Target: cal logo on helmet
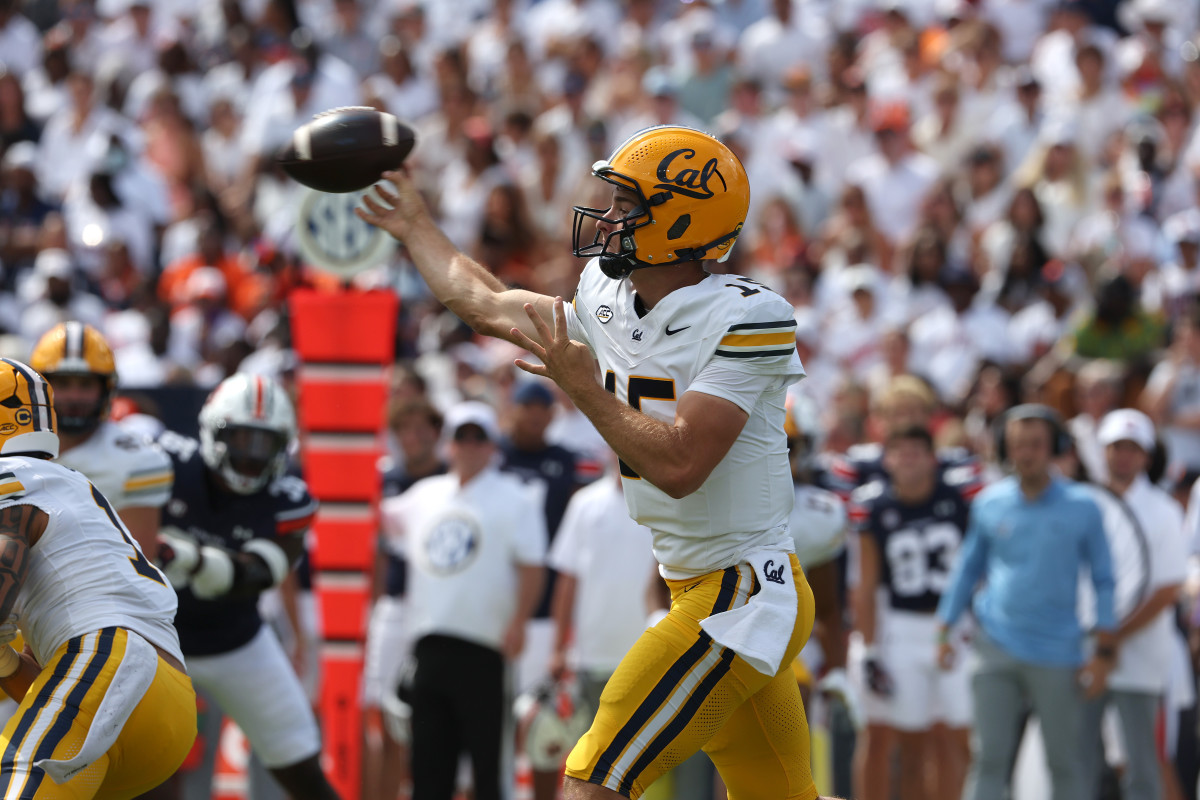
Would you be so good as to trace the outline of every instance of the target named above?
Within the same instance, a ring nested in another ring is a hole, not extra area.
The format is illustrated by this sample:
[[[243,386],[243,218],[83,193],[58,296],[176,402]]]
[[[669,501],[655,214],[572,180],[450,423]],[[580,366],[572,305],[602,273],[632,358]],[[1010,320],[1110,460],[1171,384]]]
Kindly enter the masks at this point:
[[[45,378],[28,365],[12,359],[0,358],[0,455],[28,454],[53,458],[59,454],[59,443],[52,390]]]
[[[610,209],[575,207],[574,252],[579,257],[599,257],[600,267],[611,278],[618,279],[639,268],[710,259],[726,261],[745,221],[749,203],[749,186],[746,172],[736,155],[714,136],[683,126],[658,126],[642,130],[621,144],[607,160],[593,164],[593,174],[636,198],[636,206],[620,220],[609,217]],[[597,227],[589,245],[584,243],[588,237],[585,220],[604,221],[612,229],[606,235]]]

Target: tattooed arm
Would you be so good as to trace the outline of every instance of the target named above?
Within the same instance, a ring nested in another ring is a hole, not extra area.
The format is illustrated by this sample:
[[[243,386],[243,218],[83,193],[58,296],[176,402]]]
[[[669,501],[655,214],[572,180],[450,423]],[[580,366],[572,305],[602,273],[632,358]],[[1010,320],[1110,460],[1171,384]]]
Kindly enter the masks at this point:
[[[0,619],[6,619],[13,611],[18,593],[27,575],[29,564],[29,548],[35,544],[44,532],[48,522],[48,514],[33,505],[12,505],[0,510]]]
[[[13,505],[0,510],[0,619],[7,619],[14,608],[19,591],[27,575],[29,566],[29,548],[35,544],[44,532],[48,522],[48,514],[33,505]],[[0,688],[19,702],[40,671],[40,667],[28,652],[19,656],[9,645],[0,646],[0,673],[8,672],[0,680]]]

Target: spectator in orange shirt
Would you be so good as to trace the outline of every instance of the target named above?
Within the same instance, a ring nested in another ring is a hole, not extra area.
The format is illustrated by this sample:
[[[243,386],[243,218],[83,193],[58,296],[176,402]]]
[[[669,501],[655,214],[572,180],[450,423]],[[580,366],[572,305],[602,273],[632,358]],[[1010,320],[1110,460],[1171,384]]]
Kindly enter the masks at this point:
[[[251,274],[246,269],[238,253],[226,251],[222,227],[215,216],[209,212],[202,212],[197,218],[197,249],[193,254],[177,259],[165,268],[159,280],[158,295],[175,310],[182,308],[189,300],[186,289],[189,278],[198,268],[215,267],[225,279],[226,293],[230,308],[244,316],[254,302],[255,292]]]

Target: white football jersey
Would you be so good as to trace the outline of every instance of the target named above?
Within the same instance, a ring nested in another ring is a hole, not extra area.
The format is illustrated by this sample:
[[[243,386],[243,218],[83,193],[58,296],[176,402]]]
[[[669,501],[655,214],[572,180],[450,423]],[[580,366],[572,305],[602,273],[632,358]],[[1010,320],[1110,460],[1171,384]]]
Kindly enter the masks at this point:
[[[126,430],[118,423],[103,421],[86,441],[62,454],[55,461],[84,474],[109,501],[116,511],[128,507],[161,507],[171,498],[173,483],[173,470],[170,458],[156,445],[135,432]]]
[[[150,563],[102,494],[81,474],[53,462],[27,457],[0,457],[0,508],[16,505],[34,505],[50,517],[44,533],[30,550],[30,567],[15,604],[21,630],[40,663],[44,664],[67,639],[110,626],[119,626],[133,631],[183,661],[173,623],[177,605],[176,593],[159,570]]]
[[[629,279],[615,281],[605,277],[594,260],[585,267],[567,321],[570,337],[587,345],[599,361],[606,387],[624,402],[661,421],[673,424],[678,397],[693,389],[731,400],[748,412],[748,421],[733,446],[697,492],[676,500],[622,465],[626,501],[632,517],[652,530],[654,551],[666,578],[682,578],[704,574],[742,562],[749,552],[763,548],[793,550],[787,525],[793,502],[793,488],[783,427],[786,388],[805,375],[795,347],[794,309],[786,300],[755,281],[730,275],[710,275],[698,284],[673,291],[640,318],[634,308],[635,293]],[[748,409],[730,376],[775,378]]]
[[[848,524],[848,513],[842,500],[833,492],[811,485],[797,485],[795,489],[795,501],[789,524],[797,557],[802,567],[810,569],[828,562],[839,556],[845,547]]]

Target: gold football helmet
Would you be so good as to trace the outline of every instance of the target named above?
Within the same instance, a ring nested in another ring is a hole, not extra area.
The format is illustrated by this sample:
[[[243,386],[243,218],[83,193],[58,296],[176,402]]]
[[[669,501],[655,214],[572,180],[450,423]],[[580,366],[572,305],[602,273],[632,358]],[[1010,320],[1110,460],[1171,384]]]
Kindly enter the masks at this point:
[[[0,455],[31,454],[55,458],[60,451],[53,405],[53,393],[48,381],[25,363],[0,357]]]
[[[575,206],[573,241],[574,254],[581,257],[599,257],[601,268],[609,278],[618,279],[639,268],[707,259],[726,260],[745,221],[750,197],[747,175],[739,159],[728,147],[707,133],[681,126],[657,126],[641,130],[618,147],[608,160],[594,163],[592,173],[612,185],[633,192],[639,203],[620,220],[610,220],[616,228],[605,236],[597,229],[590,244],[583,245],[585,219],[603,220],[610,210]]]
[[[33,350],[31,365],[51,382],[58,376],[91,376],[99,379],[102,388],[99,400],[90,407],[59,408],[59,426],[64,433],[77,434],[92,430],[108,415],[116,386],[116,371],[113,352],[102,334],[92,326],[76,321],[69,321],[58,325],[42,336]]]

